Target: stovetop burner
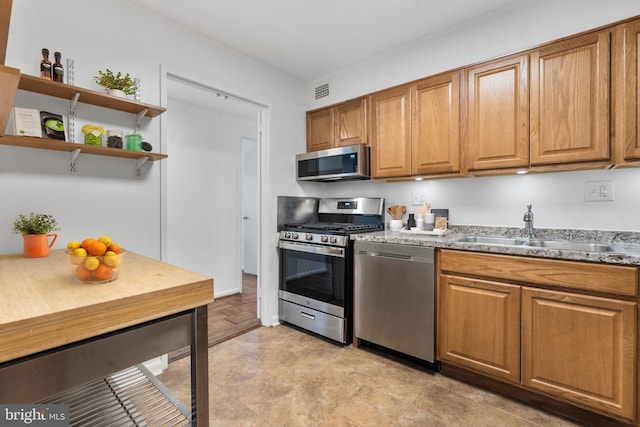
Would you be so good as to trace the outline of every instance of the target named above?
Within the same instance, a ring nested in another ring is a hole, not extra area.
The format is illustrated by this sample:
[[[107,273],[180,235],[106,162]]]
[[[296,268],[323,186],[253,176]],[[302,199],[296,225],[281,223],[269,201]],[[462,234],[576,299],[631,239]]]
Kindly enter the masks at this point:
[[[307,231],[311,232],[318,231],[324,232],[347,233],[358,231],[370,231],[381,230],[382,226],[378,224],[365,224],[343,223],[329,222],[331,223],[314,223],[292,224],[288,224],[284,226],[285,230]]]

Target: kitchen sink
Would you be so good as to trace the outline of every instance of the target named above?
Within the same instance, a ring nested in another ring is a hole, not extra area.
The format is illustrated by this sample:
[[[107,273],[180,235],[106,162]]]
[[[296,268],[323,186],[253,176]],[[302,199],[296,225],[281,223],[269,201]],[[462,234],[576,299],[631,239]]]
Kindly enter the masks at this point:
[[[482,244],[503,245],[522,245],[525,243],[525,239],[521,238],[515,238],[492,236],[465,236],[457,240],[459,242],[465,242]]]
[[[463,236],[455,241],[462,242],[492,245],[529,247],[536,248],[545,248],[559,250],[588,252],[601,253],[618,253],[622,251],[610,243],[570,241],[564,240],[552,240],[538,239],[528,240],[523,237],[518,237],[482,236]]]
[[[613,245],[606,243],[586,242],[566,241],[544,240],[532,240],[526,243],[527,246],[536,247],[542,247],[552,249],[563,250],[578,251],[591,252],[604,253],[619,252],[619,250]]]

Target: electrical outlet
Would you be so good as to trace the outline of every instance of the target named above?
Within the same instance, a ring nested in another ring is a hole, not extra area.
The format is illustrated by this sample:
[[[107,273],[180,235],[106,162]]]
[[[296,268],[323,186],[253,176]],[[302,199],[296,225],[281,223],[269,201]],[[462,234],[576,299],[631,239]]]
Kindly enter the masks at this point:
[[[412,206],[421,206],[425,203],[426,199],[425,193],[421,191],[416,191],[412,192]]]
[[[588,202],[601,201],[614,201],[614,189],[612,180],[605,180],[603,181],[589,181],[585,182],[584,201]]]

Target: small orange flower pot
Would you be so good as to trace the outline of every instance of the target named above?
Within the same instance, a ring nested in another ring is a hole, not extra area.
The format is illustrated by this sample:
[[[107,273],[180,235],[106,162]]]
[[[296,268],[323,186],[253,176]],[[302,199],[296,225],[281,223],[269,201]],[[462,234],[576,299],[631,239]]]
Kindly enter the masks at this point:
[[[57,238],[58,234],[23,234],[24,245],[23,250],[25,257],[45,257],[49,256],[50,250]],[[51,241],[49,243],[49,237],[52,237]]]

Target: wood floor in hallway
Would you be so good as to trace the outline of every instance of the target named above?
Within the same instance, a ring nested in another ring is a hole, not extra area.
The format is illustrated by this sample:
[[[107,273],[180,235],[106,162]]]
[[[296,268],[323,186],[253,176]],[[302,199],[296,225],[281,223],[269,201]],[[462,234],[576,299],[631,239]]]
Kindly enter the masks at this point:
[[[249,274],[243,273],[242,293],[218,298],[208,306],[208,343],[210,347],[217,344],[252,330],[261,326],[261,322],[257,317],[257,276]],[[187,347],[169,354],[169,362],[179,359],[189,354],[189,348]]]

